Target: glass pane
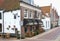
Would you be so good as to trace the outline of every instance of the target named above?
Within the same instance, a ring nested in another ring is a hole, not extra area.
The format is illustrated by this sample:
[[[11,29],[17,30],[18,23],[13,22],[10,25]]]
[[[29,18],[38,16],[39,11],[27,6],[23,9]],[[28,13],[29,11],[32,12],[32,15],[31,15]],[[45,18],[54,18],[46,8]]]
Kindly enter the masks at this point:
[[[2,24],[0,24],[0,32],[2,32]]]
[[[1,20],[1,16],[2,16],[0,12],[0,18]]]

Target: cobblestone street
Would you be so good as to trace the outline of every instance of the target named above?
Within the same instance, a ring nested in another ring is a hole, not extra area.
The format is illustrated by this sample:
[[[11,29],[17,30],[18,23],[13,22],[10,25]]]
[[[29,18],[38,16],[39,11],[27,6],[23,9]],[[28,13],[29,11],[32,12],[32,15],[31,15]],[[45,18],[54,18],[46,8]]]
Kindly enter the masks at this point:
[[[55,40],[51,40],[41,39],[28,39],[26,40],[19,40],[22,41],[53,41]]]
[[[0,41],[52,41],[59,40],[60,39],[59,35],[60,37],[60,28],[58,27],[56,28],[55,28],[49,31],[39,35],[35,36],[31,38],[21,39],[20,40],[14,39],[10,38],[12,39],[0,39]],[[59,37],[59,38],[58,39],[58,37]]]
[[[31,38],[30,39],[22,40],[20,41],[54,41],[58,40],[59,41],[60,38],[59,35],[60,37],[60,28],[58,27],[56,28],[55,28],[49,31],[44,33]],[[59,38],[58,38],[58,37],[59,37]]]

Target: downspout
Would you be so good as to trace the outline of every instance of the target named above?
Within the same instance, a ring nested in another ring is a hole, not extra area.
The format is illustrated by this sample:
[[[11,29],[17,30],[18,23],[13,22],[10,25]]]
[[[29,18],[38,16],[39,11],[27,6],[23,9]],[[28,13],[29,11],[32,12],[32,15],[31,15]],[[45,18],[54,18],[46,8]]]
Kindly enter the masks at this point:
[[[50,10],[50,24],[51,22],[50,27],[53,27],[52,26],[52,15],[51,17],[52,11],[52,3],[49,5],[51,5]],[[50,29],[51,29],[52,28],[50,28]]]
[[[4,37],[4,10],[3,12],[3,39]]]

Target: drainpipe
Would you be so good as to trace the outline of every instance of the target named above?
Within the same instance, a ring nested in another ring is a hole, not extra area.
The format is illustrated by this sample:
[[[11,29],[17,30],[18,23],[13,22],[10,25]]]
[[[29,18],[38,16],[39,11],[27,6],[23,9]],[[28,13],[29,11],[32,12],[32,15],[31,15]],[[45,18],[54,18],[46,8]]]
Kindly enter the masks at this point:
[[[20,22],[19,21],[20,25],[20,40],[21,38],[21,26],[22,28],[21,23],[21,9],[20,11],[20,20],[19,18]]]
[[[3,39],[4,37],[4,10],[3,12]]]

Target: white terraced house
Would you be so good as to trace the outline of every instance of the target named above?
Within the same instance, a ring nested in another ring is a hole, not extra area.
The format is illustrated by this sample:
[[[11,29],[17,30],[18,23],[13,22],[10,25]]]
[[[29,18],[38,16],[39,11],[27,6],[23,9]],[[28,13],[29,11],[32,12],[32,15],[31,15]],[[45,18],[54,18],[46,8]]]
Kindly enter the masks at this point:
[[[20,13],[20,7],[19,2],[20,1],[16,0],[11,1],[13,0],[8,0],[10,2],[7,2],[7,0],[6,1],[2,2],[0,6],[0,33],[6,33],[15,34],[16,32],[16,28],[19,32],[19,35],[21,31],[20,27],[21,29],[20,20],[20,16],[21,18]],[[15,2],[15,3],[14,4],[14,2]]]
[[[16,33],[15,32],[14,28],[18,28],[16,29],[20,30],[20,10],[16,10],[5,12],[3,11],[5,10],[0,10],[0,32],[2,32],[3,34],[3,28],[4,30],[4,33]],[[4,28],[2,27],[4,26]],[[4,14],[4,15],[3,16],[3,14]],[[3,17],[4,17],[4,18],[3,19]],[[9,29],[9,30],[8,31],[8,29]]]
[[[42,27],[46,30],[52,29],[51,28],[51,24],[50,13],[51,6],[43,6],[45,7],[40,7],[42,11],[42,19],[44,27]]]

